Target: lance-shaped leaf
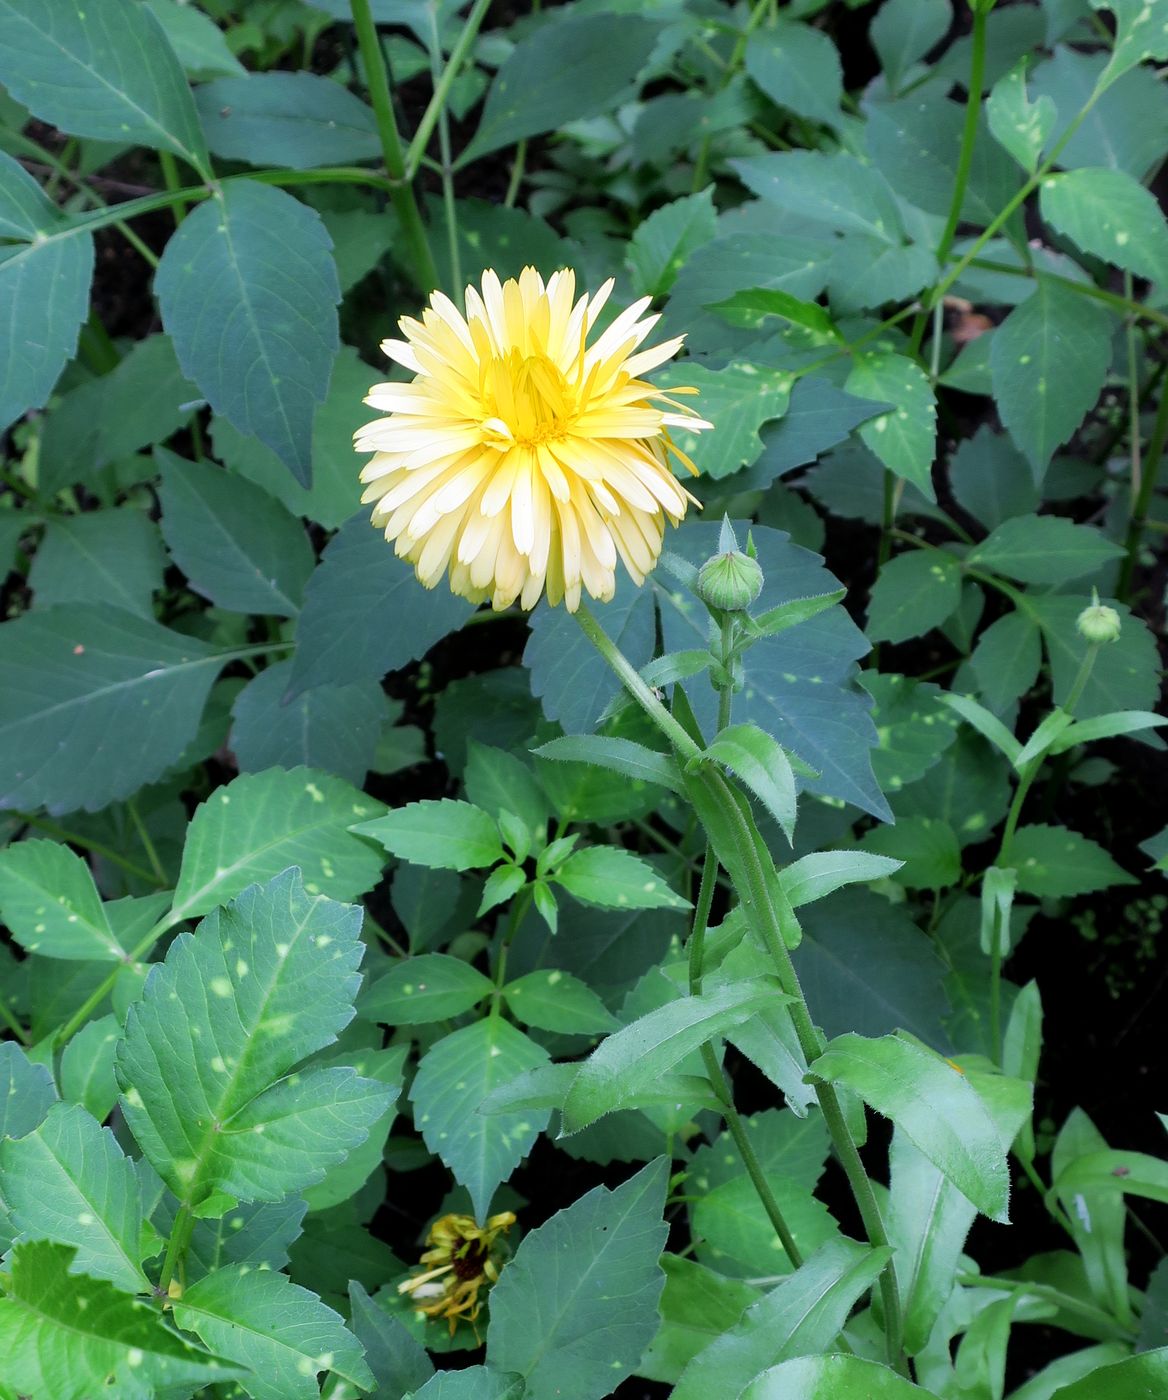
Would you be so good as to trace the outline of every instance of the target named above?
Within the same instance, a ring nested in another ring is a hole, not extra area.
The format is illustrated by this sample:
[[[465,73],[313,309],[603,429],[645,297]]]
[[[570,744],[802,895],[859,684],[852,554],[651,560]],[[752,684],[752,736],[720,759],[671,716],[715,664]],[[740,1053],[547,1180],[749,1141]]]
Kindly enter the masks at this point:
[[[855,1356],[831,1355],[804,1357],[787,1361],[763,1373],[742,1392],[738,1400],[939,1400],[934,1392],[915,1385],[879,1363]]]
[[[182,1202],[195,1205],[216,1190],[244,1200],[276,1200],[315,1181],[366,1137],[370,1126],[388,1107],[392,1092],[343,1068],[310,1070],[289,1076],[294,1065],[332,1041],[352,1017],[361,953],[359,910],[306,894],[299,870],[288,870],[265,886],[254,886],[203,921],[196,935],[182,934],[149,976],[142,998],[131,1009],[117,1063],[126,1119],[145,1155]]]
[[[795,779],[791,764],[784,750],[772,736],[753,725],[733,725],[720,732],[707,747],[707,753],[740,778],[760,800],[785,833],[789,841],[793,840],[796,811]]]
[[[492,1293],[488,1356],[490,1364],[525,1377],[530,1396],[555,1395],[562,1400],[599,1400],[631,1373],[659,1324],[657,1306],[665,1280],[658,1261],[668,1230],[662,1218],[668,1174],[668,1160],[659,1157],[613,1192],[600,1185],[525,1237]]]
[[[150,1400],[164,1388],[186,1386],[185,1395],[198,1385],[230,1380],[244,1373],[197,1349],[165,1326],[160,1312],[142,1299],[125,1294],[106,1281],[69,1272],[75,1253],[68,1246],[37,1240],[16,1247],[0,1296],[0,1354],[3,1358],[3,1384],[14,1386],[20,1394],[62,1400],[91,1400],[96,1394],[115,1395],[121,1400]]]
[[[412,803],[355,826],[354,830],[380,843],[387,851],[403,860],[428,867],[461,870],[492,865],[504,855],[496,823],[488,813],[471,803],[443,798]]]
[[[133,1166],[112,1135],[81,1106],[56,1104],[34,1131],[21,1139],[0,1141],[0,1188],[18,1238],[51,1240],[76,1247],[75,1271],[108,1280],[127,1292],[146,1292],[149,1284],[141,1267],[142,1259],[157,1251],[158,1238],[151,1230],[144,1235],[139,1183]]]
[[[88,865],[69,848],[55,841],[36,839],[17,842],[0,851],[0,911],[14,938],[29,951],[50,957],[78,960],[118,960],[126,954],[112,931]]]

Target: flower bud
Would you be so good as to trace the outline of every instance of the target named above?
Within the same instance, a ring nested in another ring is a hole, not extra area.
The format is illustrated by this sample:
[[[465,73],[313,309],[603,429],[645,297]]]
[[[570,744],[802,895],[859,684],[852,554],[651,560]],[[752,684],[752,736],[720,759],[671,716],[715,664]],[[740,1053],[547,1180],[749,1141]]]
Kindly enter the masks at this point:
[[[698,574],[696,590],[702,601],[712,608],[727,612],[743,611],[758,598],[763,586],[764,578],[762,570],[756,560],[735,549],[712,556],[701,567]]]
[[[1079,634],[1090,643],[1099,644],[1118,641],[1121,631],[1121,617],[1114,608],[1100,604],[1097,593],[1093,597],[1092,604],[1080,613],[1076,623]]]

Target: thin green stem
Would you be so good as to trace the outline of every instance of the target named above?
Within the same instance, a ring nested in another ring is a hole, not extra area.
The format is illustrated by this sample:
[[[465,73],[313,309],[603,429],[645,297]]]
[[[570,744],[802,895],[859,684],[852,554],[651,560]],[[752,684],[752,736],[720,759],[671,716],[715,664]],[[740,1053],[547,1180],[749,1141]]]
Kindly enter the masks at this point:
[[[391,179],[390,198],[411,252],[414,272],[421,290],[426,293],[439,285],[439,277],[410,178],[406,173],[406,166],[393,108],[386,65],[369,0],[350,0],[350,6],[365,73],[370,100],[374,110],[386,170]]]
[[[1117,588],[1117,598],[1126,602],[1130,596],[1134,572],[1138,559],[1143,532],[1146,527],[1168,433],[1168,387],[1161,389],[1161,397],[1147,450],[1139,491],[1129,523],[1125,544],[1126,553]]]
[[[451,272],[451,284],[448,290],[456,302],[461,300],[463,290],[458,220],[453,177],[452,151],[448,113],[443,105],[439,112],[438,127],[442,175],[443,204]],[[429,47],[432,81],[438,86],[441,55],[439,34],[434,10],[430,9],[431,35]]]
[[[155,846],[142,819],[135,798],[130,798],[126,804],[133,824],[144,849],[159,886],[164,888],[170,883]]]
[[[132,966],[143,958],[166,932],[181,920],[170,911],[154,925],[128,955],[124,962],[118,965],[94,990],[73,1015],[55,1035],[55,1045],[58,1050],[62,1049],[83,1025],[85,1025],[94,1011],[111,991],[125,966]]]
[[[28,1046],[31,1042],[31,1037],[4,1000],[0,995],[0,1018],[8,1027],[11,1032],[23,1045]]]
[[[433,93],[405,156],[404,171],[407,180],[413,180],[440,114],[444,113],[450,90],[463,64],[489,8],[490,0],[477,0],[463,25],[445,67],[436,82]]]
[[[1061,708],[1068,714],[1073,714],[1091,675],[1100,649],[1101,643],[1093,642],[1087,648],[1071,688]]]
[[[18,813],[19,819],[58,840],[87,850],[108,860],[134,876],[163,887],[168,883],[165,877],[157,880],[153,873],[104,843],[76,832],[68,830],[36,814],[28,813]]]
[[[1129,1341],[1136,1335],[1134,1329],[1126,1327],[1113,1315],[1081,1299],[1045,1284],[996,1276],[962,1272],[956,1278],[964,1287],[981,1288],[1026,1294],[1052,1303],[1062,1310],[1074,1313],[1092,1322],[1117,1338]]]
[[[181,191],[182,183],[174,156],[170,151],[160,150],[158,154],[165,185],[168,191],[175,194]],[[180,196],[171,207],[174,220],[176,227],[180,225],[187,212],[187,205]]]
[[[1140,392],[1137,337],[1135,321],[1130,315],[1125,321],[1126,358],[1127,362],[1130,470],[1130,499],[1133,512],[1141,490],[1141,455]],[[1125,270],[1123,274],[1124,293],[1126,300],[1133,300],[1133,279],[1130,271]]]
[[[158,1292],[164,1296],[168,1291],[170,1284],[186,1253],[195,1223],[191,1206],[184,1202],[177,1211],[168,1242],[158,1286]]]
[[[979,5],[974,9],[972,39],[972,52],[963,131],[949,212],[937,249],[937,263],[943,267],[952,247],[960,219],[971,170],[977,132],[985,67],[988,8]]]
[[[1078,295],[1106,304],[1118,312],[1168,328],[1168,314],[1147,306],[1138,301],[1101,288],[1092,283],[1075,280],[1043,269],[1042,274],[1044,279]],[[969,266],[1009,276],[1036,279],[1037,274],[1033,268],[1027,269],[1001,263],[996,260],[974,257]]]
[[[507,189],[504,199],[504,207],[510,208],[514,207],[525,171],[526,159],[528,144],[526,138],[522,138],[517,144],[515,156],[512,165]]]
[[[492,997],[492,1014],[498,1014],[500,1008],[502,988],[505,984],[505,976],[509,949],[522,921],[533,901],[533,894],[530,886],[525,886],[516,896],[509,909],[507,926],[500,943],[495,975],[495,990]]]

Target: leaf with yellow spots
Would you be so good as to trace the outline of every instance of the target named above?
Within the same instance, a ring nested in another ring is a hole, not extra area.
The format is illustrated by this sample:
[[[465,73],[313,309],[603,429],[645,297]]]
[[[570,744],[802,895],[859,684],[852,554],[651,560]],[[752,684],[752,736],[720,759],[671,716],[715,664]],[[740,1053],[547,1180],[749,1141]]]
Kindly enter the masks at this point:
[[[182,1203],[194,1207],[217,1190],[247,1201],[274,1201],[315,1182],[363,1140],[394,1097],[393,1091],[346,1068],[310,1068],[291,1074],[294,1066],[332,1042],[351,1019],[363,947],[359,939],[360,910],[308,894],[298,870],[287,870],[264,886],[254,886],[203,921],[195,935],[181,934],[149,977],[141,1000],[132,1007],[116,1064],[126,1121],[147,1158]]]
[[[583,902],[611,908],[688,908],[690,903],[672,891],[662,876],[648,863],[624,849],[602,846],[592,846],[572,853],[553,876],[554,880]]]
[[[15,842],[0,852],[0,911],[14,938],[26,949],[46,957],[80,960],[119,961],[126,954],[111,928],[89,868],[83,860],[62,843],[37,839]]]
[[[860,437],[892,473],[914,484],[930,501],[936,500],[930,472],[936,452],[936,402],[932,387],[924,371],[907,357],[890,351],[878,350],[858,356],[844,387],[847,393],[869,400],[892,403],[892,409],[869,420],[859,428]]]

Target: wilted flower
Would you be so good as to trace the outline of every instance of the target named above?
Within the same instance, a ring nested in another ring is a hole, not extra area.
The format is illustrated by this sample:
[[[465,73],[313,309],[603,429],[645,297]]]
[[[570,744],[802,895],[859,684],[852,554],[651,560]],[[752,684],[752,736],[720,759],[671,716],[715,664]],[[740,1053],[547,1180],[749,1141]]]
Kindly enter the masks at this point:
[[[594,297],[575,297],[575,273],[556,271],[547,283],[529,266],[515,282],[485,271],[481,291],[467,287],[465,318],[445,295],[434,292],[420,322],[406,317],[399,322],[405,340],[385,340],[383,351],[416,375],[412,382],[377,384],[364,402],[390,415],[365,426],[355,436],[356,448],[375,454],[361,472],[373,519],[428,588],[448,571],[451,591],[499,609],[516,601],[530,610],[545,590],[550,604],[578,608],[582,588],[599,600],[613,597],[617,555],[639,585],[661,553],[665,516],[676,526],[694,500],[668,469],[670,453],[696,474],[692,461],[670,440],[669,427],[698,431],[713,426],[669,395],[696,393],[688,387],[662,392],[639,377],[673,357],[684,337],[638,351],[659,317],[643,317],[649,297],[628,306],[590,346],[587,340],[614,284],[608,281]]]
[[[411,1294],[416,1310],[432,1318],[446,1317],[453,1336],[460,1318],[473,1323],[481,1309],[480,1288],[496,1281],[502,1264],[501,1252],[494,1249],[499,1237],[515,1223],[516,1216],[510,1211],[491,1216],[481,1229],[471,1216],[451,1214],[441,1217],[430,1229],[426,1242],[431,1246],[421,1257],[421,1264],[432,1266],[398,1285],[399,1292]]]

